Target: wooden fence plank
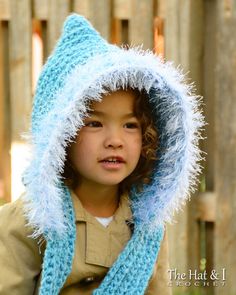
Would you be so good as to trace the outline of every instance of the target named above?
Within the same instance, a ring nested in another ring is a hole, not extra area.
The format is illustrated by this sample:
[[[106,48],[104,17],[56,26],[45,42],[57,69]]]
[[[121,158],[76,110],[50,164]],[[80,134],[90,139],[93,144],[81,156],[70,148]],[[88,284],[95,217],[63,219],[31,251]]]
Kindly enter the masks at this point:
[[[195,84],[197,94],[202,94],[202,88],[203,86],[202,79],[203,59],[202,61],[203,51],[203,26],[204,20],[203,16],[204,14],[203,7],[204,0],[194,0],[186,1],[182,0],[183,6],[179,9],[180,29],[180,46],[179,50],[180,62],[184,67],[185,70],[190,71],[189,76]],[[204,241],[200,241],[200,229],[195,214],[197,210],[196,202],[199,197],[199,193],[197,193],[192,196],[192,200],[189,204],[188,209],[188,242],[187,263],[189,268],[199,270],[201,256],[201,243]],[[192,292],[196,291],[196,287],[192,285],[188,292]],[[213,208],[209,213],[214,212]],[[214,218],[213,214],[209,218]],[[203,206],[199,208],[203,209]]]
[[[206,270],[209,274],[215,267],[214,264],[215,248],[214,250],[215,228],[214,226],[216,217],[216,195],[214,191],[215,187],[215,153],[213,152],[215,149],[215,112],[211,109],[215,104],[215,76],[216,54],[215,50],[216,46],[216,1],[206,0],[204,2],[204,37],[203,74],[203,81],[204,113],[207,119],[208,124],[205,128],[205,132],[204,136],[208,139],[203,142],[203,150],[207,153],[206,160],[204,164],[205,168],[205,188],[208,195],[211,194],[214,199],[214,205],[212,206],[207,198],[202,199],[205,203],[208,202],[208,210],[212,212],[212,208],[214,207],[213,218],[209,218],[209,213],[205,209],[204,217],[206,220],[211,221],[206,223]],[[215,287],[214,288],[210,282],[210,286],[205,291],[205,295],[213,295]]]
[[[0,198],[4,197],[3,196],[3,166],[2,162],[3,156],[3,148],[4,142],[3,138],[4,130],[4,97],[5,99],[4,90],[4,59],[3,55],[4,50],[3,45],[4,40],[3,33],[3,28],[1,20],[0,23],[0,183],[1,181],[0,188]]]
[[[143,44],[143,48],[146,49],[148,48],[152,50],[153,48],[153,43],[154,39],[153,32],[153,17],[154,13],[153,8],[154,7],[153,0],[133,0],[132,3],[131,11],[132,11],[130,22],[129,31],[129,39],[131,44]]]
[[[157,3],[156,8],[157,12],[156,10],[155,14],[156,15],[161,18],[165,18],[166,14],[166,0],[156,0]]]
[[[26,146],[21,137],[22,132],[28,131],[29,127],[30,115],[32,103],[32,74],[31,76],[32,68],[31,58],[32,52],[32,33],[31,28],[32,24],[31,5],[31,0],[12,0],[11,3],[10,39],[9,50],[10,48],[10,98],[11,106],[10,104],[11,116],[11,159],[12,163],[11,167],[12,183],[11,191],[12,193],[12,200],[16,199],[23,190],[23,186],[21,182],[21,174],[24,167],[26,155],[26,153],[21,149]]]
[[[205,22],[204,47],[204,58],[203,67],[204,77],[204,87],[203,91],[204,103],[204,111],[207,118],[208,125],[204,128],[206,129],[205,134],[207,138],[207,141],[204,141],[204,150],[207,154],[205,165],[206,185],[206,190],[210,191],[214,190],[215,165],[214,154],[215,140],[215,114],[212,108],[215,104],[215,80],[216,58],[216,29],[216,1],[206,0],[204,3],[205,18]]]
[[[185,35],[183,35],[183,39],[181,43],[184,43],[185,38],[189,38],[189,51],[188,49],[189,57],[189,66],[191,78],[194,82],[196,86],[197,94],[202,94],[203,84],[203,60],[204,38],[203,38],[205,30],[204,27],[204,4],[205,0],[190,0],[189,3],[190,4],[188,16],[188,25],[185,21],[187,17],[181,21],[182,26],[181,31],[187,30]],[[183,52],[183,57],[181,57],[182,61],[185,57],[183,47],[181,47],[181,52]]]
[[[111,37],[111,0],[104,0],[96,1],[98,0],[94,0],[90,1],[90,8],[92,12],[91,22],[106,40],[110,41]]]
[[[93,25],[101,34],[106,40],[110,41],[111,39],[111,0],[100,0],[81,1],[75,0],[73,10],[78,13],[83,15],[89,19]]]
[[[115,18],[124,20],[125,19],[130,19],[131,17],[132,5],[132,1],[130,0],[114,0],[113,5],[113,14]]]
[[[78,0],[74,0],[73,3],[73,11],[78,13],[79,14],[83,15],[85,17],[90,20],[91,20],[91,13],[90,4],[91,0],[82,0],[84,1]]]
[[[216,217],[215,218],[216,204],[216,196],[214,192],[204,192],[206,193],[201,193],[197,196],[196,201],[197,206],[194,214],[194,219],[198,219],[205,222],[214,222]]]
[[[165,57],[173,61],[178,65],[180,62],[180,39],[179,34],[180,36],[179,23],[179,0],[167,0],[166,3],[165,28],[164,26],[165,42]]]
[[[181,213],[183,214],[179,214],[174,218],[175,224],[172,225],[168,225],[167,229],[168,231],[169,257],[169,261],[170,269],[177,269],[177,271],[181,273],[185,272],[186,273],[188,268],[187,261],[187,242],[188,238],[187,225],[188,220],[187,219],[187,214],[185,213]],[[185,287],[177,287],[176,285],[176,281],[172,280],[173,288],[172,286],[173,292],[173,294],[185,294],[184,292],[187,291]]]
[[[236,286],[235,282],[236,272],[236,257],[235,253],[236,245],[236,149],[236,101],[235,97],[236,89],[236,36],[235,32],[236,22],[236,8],[235,1],[225,1],[217,0],[216,12],[217,16],[217,24],[218,32],[216,42],[216,76],[215,85],[216,89],[215,96],[215,119],[216,137],[214,150],[215,154],[215,186],[217,201],[215,231],[215,267],[219,270],[226,269],[226,286],[215,288],[215,295],[225,294],[230,295],[236,294]]]
[[[60,35],[62,28],[63,23],[66,17],[69,15],[70,11],[70,1],[68,0],[50,0],[48,5],[49,5],[48,26],[48,32],[47,45],[49,52],[54,48],[56,42]]]
[[[188,269],[188,264],[187,257],[186,253],[188,253],[188,217],[186,207],[185,210],[175,218],[178,225],[169,227],[170,263],[170,268],[177,268],[178,271],[187,273]],[[179,14],[179,10],[186,9],[186,7],[182,7],[183,5],[180,6],[179,0],[167,0],[166,3],[165,33],[165,58],[174,61],[176,65],[180,63],[180,42],[179,21],[180,23]],[[177,287],[174,284],[173,289],[173,293],[186,294],[187,292],[187,287]],[[188,46],[188,39],[186,39],[185,46]],[[175,254],[178,248],[178,255]]]
[[[0,22],[0,98],[1,102],[0,111],[0,118],[1,122],[0,133],[0,177],[2,181],[2,196],[4,200],[9,202],[11,199],[11,159],[10,155],[11,139],[10,103],[9,92],[9,52],[8,43],[9,33],[7,22]]]
[[[185,72],[190,71],[192,80],[196,81],[198,93],[200,93],[202,85],[201,82],[201,77],[202,61],[200,58],[202,55],[202,37],[203,7],[202,0],[181,1],[177,0],[169,0],[165,2],[165,42],[165,56],[167,60],[172,60],[178,66],[180,63]],[[197,195],[193,195],[191,201],[181,214],[180,221],[177,228],[173,229],[169,235],[170,238],[175,246],[171,249],[172,265],[181,268],[183,272],[189,271],[189,269],[198,269],[200,262],[200,242],[199,227],[196,218],[196,211],[199,205],[197,202]],[[182,288],[178,287],[174,288],[174,292],[181,292],[181,294],[189,293],[191,288]],[[186,239],[178,239],[178,235],[186,233]],[[178,255],[176,255],[176,249],[178,249]]]
[[[209,274],[211,274],[213,269],[214,269],[214,255],[215,257],[214,248],[214,239],[215,235],[214,228],[214,222],[206,222],[205,225],[205,234],[206,238],[205,243],[206,250],[205,248],[206,254],[206,272]],[[214,289],[215,291],[215,287],[212,285],[212,281],[210,277],[209,276],[207,280],[209,283],[209,287],[207,288],[205,288],[203,295],[213,295],[215,294]]]
[[[49,9],[49,4],[48,6],[49,1],[47,0],[33,0],[32,7],[33,13],[33,17],[40,20],[46,20],[48,19]]]
[[[11,102],[12,124],[12,141],[20,141],[20,133],[24,131],[28,130],[29,121],[29,117],[31,109],[31,98],[32,94],[31,83],[31,48],[32,44],[31,23],[31,0],[24,0],[20,1],[16,0],[11,0],[11,11],[10,34],[10,88]]]
[[[8,0],[0,0],[0,20],[9,20],[10,18],[10,1]]]

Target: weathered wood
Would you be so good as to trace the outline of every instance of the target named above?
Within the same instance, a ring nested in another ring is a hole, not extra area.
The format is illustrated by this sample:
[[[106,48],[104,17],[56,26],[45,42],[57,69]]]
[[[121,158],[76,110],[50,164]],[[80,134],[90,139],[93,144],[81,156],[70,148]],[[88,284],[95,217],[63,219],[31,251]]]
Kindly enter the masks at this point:
[[[43,48],[43,63],[45,62],[49,54],[49,48],[47,40],[48,40],[47,35],[48,35],[47,32],[47,23],[46,21],[42,21],[41,24],[41,29]]]
[[[178,0],[168,0],[166,3],[165,35],[165,41],[166,45],[165,50],[165,57],[174,61],[176,65],[181,64],[185,71],[191,70],[191,77],[196,83],[199,91],[202,84],[201,81],[201,70],[202,60],[201,62],[203,44],[202,40],[203,24],[203,0],[180,1]]]
[[[46,20],[48,19],[49,11],[49,1],[47,0],[33,0],[32,4],[33,16],[35,18],[41,20]]]
[[[153,0],[133,0],[132,2],[130,23],[129,30],[129,40],[131,44],[140,45],[138,44],[143,44],[143,48],[146,49],[148,48],[152,50],[153,48],[153,43],[154,39],[153,34],[153,17],[154,13],[153,6]]]
[[[154,20],[154,52],[164,57],[164,23],[164,19],[158,16],[156,16]]]
[[[236,8],[235,1],[225,1],[217,0],[216,12],[217,18],[216,58],[216,74],[215,85],[216,89],[215,96],[215,146],[214,150],[215,154],[215,188],[217,200],[215,231],[215,267],[219,270],[226,269],[226,286],[215,288],[215,295],[225,294],[230,295],[236,294],[236,286],[235,282],[236,272],[236,257],[235,253],[236,245],[236,149],[236,101],[235,97],[236,89],[236,36],[235,32],[236,22]]]
[[[41,39],[42,43],[42,60],[43,65],[45,63],[48,56],[50,54],[48,41],[49,37],[48,30],[48,23],[47,19],[48,19],[49,8],[48,3],[47,1],[43,1],[39,2],[40,1],[36,0],[34,2],[34,6],[35,18],[37,18],[33,20],[33,25],[35,30],[36,29]],[[42,2],[42,7],[40,7],[40,3]]]
[[[129,43],[129,22],[130,21],[126,20],[113,19],[112,23],[112,27],[111,42],[119,45],[128,45]]]
[[[129,21],[127,20],[121,20],[121,43],[125,45],[129,43]]]
[[[203,84],[203,74],[202,76],[203,68],[203,52],[204,44],[203,46],[204,26],[204,0],[193,0],[189,1],[190,8],[189,6],[188,23],[185,22],[188,18],[182,20],[181,24],[182,26],[181,30],[183,31],[187,29],[186,34],[182,39],[181,44],[184,44],[185,37],[189,37],[189,60],[190,78],[195,82],[197,94],[202,94]],[[180,52],[183,52],[181,59],[182,61],[185,57],[184,52],[182,47]]]
[[[174,61],[175,65],[181,65],[185,72],[190,71],[192,80],[196,81],[198,93],[201,91],[201,73],[202,61],[200,58],[202,54],[203,7],[202,0],[181,1],[177,0],[169,0],[165,2],[165,26],[164,30],[165,34],[165,59]],[[196,218],[197,200],[198,196],[196,195],[192,196],[192,200],[181,214],[181,220],[175,230],[171,232],[169,236],[175,236],[175,246],[170,254],[173,260],[173,265],[176,265],[177,268],[181,267],[184,272],[189,271],[189,269],[198,269],[200,258],[200,244],[199,227]],[[190,288],[185,288],[175,287],[173,292],[181,292],[181,294],[185,294],[185,292],[190,292]],[[184,232],[186,235],[186,239],[178,240],[178,236]],[[176,249],[178,249],[178,255],[176,255]]]
[[[213,269],[214,269],[214,255],[215,257],[214,250],[214,237],[215,233],[214,232],[214,222],[206,222],[205,224],[205,228],[206,242],[205,240],[206,246],[206,272],[209,274],[211,274]],[[209,287],[207,288],[205,288],[205,292],[204,295],[214,295],[215,293],[214,294],[215,287],[213,286],[211,278],[208,276]]]
[[[25,132],[29,130],[29,121],[32,103],[32,65],[31,61],[32,49],[32,34],[31,27],[32,23],[31,8],[31,0],[11,0],[10,41],[9,47],[10,51],[10,89],[11,133],[11,156],[12,164],[11,168],[12,182],[12,199],[15,199],[21,192],[20,186],[22,186],[21,181],[21,175],[16,171],[20,172],[21,164],[26,155],[14,147],[23,145],[23,141],[21,137],[22,132]]]
[[[0,20],[9,20],[10,18],[10,1],[8,0],[0,0]]]
[[[111,0],[103,0],[77,1],[78,0],[74,1],[74,5],[73,10],[78,13],[83,15],[89,19],[93,25],[100,33],[106,40],[110,41],[111,39]]]
[[[204,164],[205,168],[205,175],[206,191],[214,191],[215,173],[215,161],[214,159],[215,155],[214,151],[215,145],[215,115],[213,107],[215,104],[215,80],[216,58],[216,25],[216,1],[208,0],[204,1],[205,20],[204,47],[203,66],[204,78],[203,76],[204,82],[203,94],[204,100],[204,112],[206,116],[208,125],[205,126],[205,135],[208,139],[203,142],[203,150],[207,153],[206,160]]]
[[[156,8],[155,15],[157,15],[159,17],[164,19],[166,15],[166,4],[167,4],[166,0],[156,0]]]
[[[4,140],[3,142],[4,126],[4,80],[4,68],[3,45],[4,40],[3,36],[3,32],[2,23],[0,20],[0,161],[2,161],[3,155],[3,148]],[[0,163],[0,181],[4,180],[3,179],[3,167],[1,164],[3,163]],[[2,190],[2,187],[0,187],[0,199],[3,195]]]
[[[7,22],[0,22],[0,99],[1,103],[0,110],[0,121],[1,126],[0,137],[0,171],[2,183],[2,189],[3,197],[5,201],[10,202],[11,198],[11,159],[10,155],[11,145],[11,132],[10,109],[9,84],[9,50],[8,43],[9,33]]]
[[[32,89],[34,94],[36,86],[37,85],[37,81],[43,65],[43,49],[42,30],[42,21],[34,19],[33,18],[32,25],[32,29],[33,33],[32,40]]]
[[[180,39],[179,18],[179,0],[169,0],[167,1],[166,2],[166,8],[165,25],[164,29],[165,39],[165,57],[170,60],[174,61],[174,63],[178,65],[180,62]]]
[[[122,21],[118,19],[114,19],[112,20],[111,37],[111,42],[115,44],[121,44],[122,42]]]
[[[195,84],[197,94],[201,94],[203,85],[202,80],[202,74],[203,62],[202,58],[203,48],[203,26],[204,22],[203,15],[203,4],[204,0],[193,0],[182,2],[186,9],[179,10],[180,26],[180,63],[184,65],[185,70],[190,71],[189,76]],[[201,243],[200,239],[199,226],[195,214],[197,207],[195,201],[199,200],[199,195],[197,192],[192,198],[192,202],[189,203],[188,210],[188,253],[187,251],[188,267],[191,269],[199,269],[200,259],[200,249]],[[192,286],[189,291],[196,291],[196,287]]]
[[[201,193],[197,196],[195,201],[196,203],[196,208],[194,216],[195,219],[198,219],[202,221],[209,222],[214,222],[216,217],[215,218],[216,204],[216,196],[214,192],[204,192],[206,193]]]
[[[202,200],[204,202],[200,205],[206,205],[199,217],[203,220],[213,222],[206,222],[205,228],[206,232],[206,269],[207,273],[211,273],[212,269],[215,269],[214,260],[215,255],[214,251],[215,227],[214,227],[216,216],[216,196],[215,191],[213,194],[215,183],[215,159],[214,161],[215,153],[213,152],[215,149],[215,114],[211,107],[215,105],[215,66],[216,58],[215,54],[216,42],[216,1],[206,0],[204,3],[204,10],[205,18],[204,31],[205,29],[204,37],[203,74],[204,72],[203,80],[204,88],[203,86],[204,108],[204,112],[206,116],[208,124],[205,128],[205,132],[204,136],[206,136],[207,140],[203,142],[203,150],[207,153],[205,165],[205,188],[208,192],[200,196],[200,204]],[[212,282],[209,280],[209,287],[205,289],[204,295],[213,295],[216,288],[212,286]]]
[[[181,214],[176,214],[175,219],[174,217],[175,223],[172,225],[168,225],[169,252],[169,259],[170,269],[177,269],[178,272],[182,273],[186,273],[188,269],[188,265],[187,256],[186,254],[188,249],[187,247],[188,235],[187,221],[188,222],[186,210],[185,212],[181,212]],[[173,286],[173,294],[175,294],[175,292],[180,292],[176,294],[185,294],[184,292],[188,290],[184,287],[177,287],[176,285],[177,281],[172,280]]]
[[[106,40],[110,41],[111,37],[111,0],[102,0],[98,1],[96,0],[92,0],[90,3],[90,8],[92,12],[91,22]]]
[[[31,80],[31,49],[32,43],[31,20],[31,0],[25,0],[19,1],[17,0],[11,0],[11,11],[10,34],[10,79],[11,111],[11,121],[12,141],[21,141],[20,134],[28,130],[29,124],[29,119],[31,108],[32,95]]]
[[[169,232],[170,258],[170,268],[177,268],[179,272],[187,272],[189,268],[188,265],[188,258],[186,254],[188,251],[188,217],[186,207],[184,211],[178,214],[177,219],[178,224],[171,227]],[[175,62],[175,64],[180,64],[180,40],[179,21],[180,23],[179,14],[179,10],[184,8],[179,6],[179,0],[168,0],[166,3],[165,33],[165,58],[166,58]],[[173,293],[186,294],[184,293],[188,291],[186,287],[177,287],[175,284],[173,287]],[[184,46],[189,46],[187,38]],[[175,254],[178,249],[178,255]]]
[[[73,11],[78,13],[82,15],[88,19],[91,20],[91,13],[90,4],[91,0],[82,0],[84,1],[78,0],[74,0],[73,3]]]
[[[185,71],[191,71],[191,78],[196,84],[198,93],[201,93],[202,85],[202,64],[203,42],[203,0],[193,0],[189,1],[169,0],[166,2],[165,37],[165,55],[167,59],[173,60],[176,65],[181,64]]]
[[[188,235],[187,244],[187,251],[186,256],[188,268],[187,271],[190,269],[195,270],[195,269],[199,270],[200,261],[201,255],[200,250],[201,242],[199,223],[197,218],[195,212],[199,212],[197,210],[197,205],[198,205],[197,201],[199,197],[197,193],[191,197],[191,200],[185,210],[186,210],[188,222],[187,223],[187,237]],[[195,289],[195,286],[190,286],[192,287],[187,289],[190,293],[190,289]]]
[[[114,18],[121,19],[129,19],[131,18],[132,6],[132,1],[130,0],[114,0],[113,3],[113,12]]]
[[[49,5],[48,26],[48,33],[47,44],[49,52],[54,48],[56,42],[61,34],[63,22],[64,22],[66,17],[69,15],[70,11],[70,1],[68,0],[52,0],[47,4]]]
[[[4,138],[3,140],[4,134],[4,104],[5,106],[4,97],[5,99],[4,90],[4,65],[3,50],[4,52],[3,45],[4,40],[3,33],[2,23],[0,20],[0,201],[4,196],[4,169],[3,162],[4,154],[3,156],[4,148]]]

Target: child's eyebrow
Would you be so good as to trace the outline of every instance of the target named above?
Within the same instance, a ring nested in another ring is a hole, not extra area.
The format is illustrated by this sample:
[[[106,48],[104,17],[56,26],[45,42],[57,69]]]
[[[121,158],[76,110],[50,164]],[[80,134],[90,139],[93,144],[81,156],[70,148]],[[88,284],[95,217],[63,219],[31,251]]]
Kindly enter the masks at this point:
[[[105,112],[93,110],[90,112],[90,115],[100,116],[102,117],[106,117],[107,115]],[[130,113],[129,113],[122,115],[122,118],[128,119],[129,118],[136,118],[136,115],[132,112]]]

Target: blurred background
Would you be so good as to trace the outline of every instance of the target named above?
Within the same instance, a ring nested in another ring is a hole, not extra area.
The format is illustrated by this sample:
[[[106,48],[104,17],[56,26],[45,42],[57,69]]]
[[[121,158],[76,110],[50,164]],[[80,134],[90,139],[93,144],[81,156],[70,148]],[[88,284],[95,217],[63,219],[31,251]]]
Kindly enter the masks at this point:
[[[58,0],[0,0],[0,204],[13,201],[25,191],[21,181],[21,174],[27,162],[29,148],[21,135],[29,131],[32,101],[38,76],[43,64],[54,46],[60,34],[62,24],[67,15],[74,11],[87,17],[101,34],[112,43],[128,45],[143,44],[143,48],[152,50],[166,59],[181,67],[189,79],[189,83],[195,81],[196,93],[204,97],[202,108],[208,124],[203,135],[208,139],[201,143],[201,148],[206,152],[203,173],[200,179],[198,192],[194,194],[184,211],[175,216],[176,224],[168,226],[170,257],[170,269],[188,274],[190,269],[198,274],[184,280],[172,277],[173,294],[196,295],[236,295],[236,170],[236,0]],[[209,275],[215,269],[220,276],[206,279],[200,276],[206,271]]]

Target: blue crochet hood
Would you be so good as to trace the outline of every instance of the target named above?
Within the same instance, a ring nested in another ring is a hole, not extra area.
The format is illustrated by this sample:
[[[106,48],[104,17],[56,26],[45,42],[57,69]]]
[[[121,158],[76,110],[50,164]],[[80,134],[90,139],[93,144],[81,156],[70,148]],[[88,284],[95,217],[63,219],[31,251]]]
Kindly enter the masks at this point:
[[[140,48],[123,49],[107,43],[91,25],[88,21],[81,16],[74,14],[67,18],[60,38],[52,54],[47,61],[39,79],[33,106],[31,135],[32,155],[29,165],[24,174],[24,182],[26,186],[25,203],[26,214],[30,225],[35,229],[34,236],[52,232],[63,234],[67,229],[68,223],[63,209],[64,193],[61,183],[61,175],[66,157],[65,148],[83,125],[83,119],[86,114],[86,106],[89,101],[99,101],[108,88],[112,91],[129,86],[140,90],[145,89],[148,94],[159,133],[160,148],[157,161],[152,176],[153,181],[144,187],[144,192],[137,192],[134,187],[130,196],[131,207],[135,223],[152,229],[172,220],[174,212],[180,209],[196,186],[196,181],[201,169],[198,162],[202,159],[198,144],[201,128],[204,124],[202,115],[199,109],[200,99],[192,93],[192,87],[185,84],[184,75],[173,67],[171,63],[166,63],[150,51],[144,51]]]

